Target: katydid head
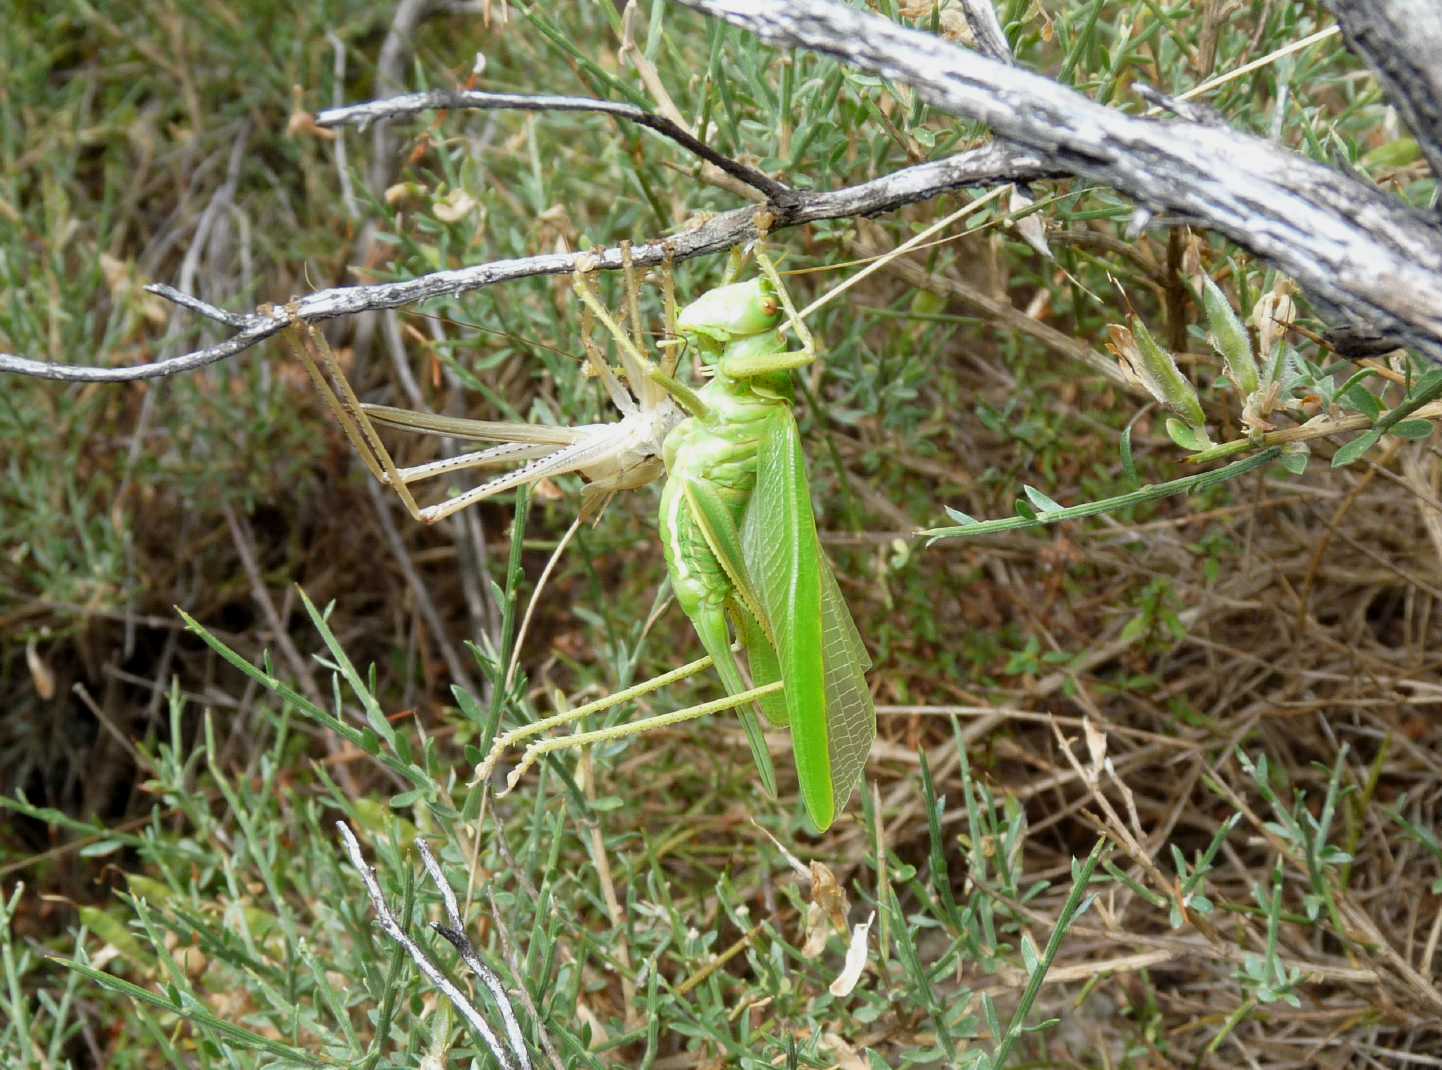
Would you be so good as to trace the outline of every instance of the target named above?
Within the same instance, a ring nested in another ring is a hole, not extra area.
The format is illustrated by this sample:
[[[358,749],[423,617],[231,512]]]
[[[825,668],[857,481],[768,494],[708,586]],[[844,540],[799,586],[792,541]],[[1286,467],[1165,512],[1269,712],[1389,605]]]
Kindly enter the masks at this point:
[[[769,280],[759,277],[748,281],[721,286],[708,291],[681,310],[676,320],[676,331],[682,337],[695,342],[707,363],[712,363],[728,344],[773,330],[781,320],[782,307]]]

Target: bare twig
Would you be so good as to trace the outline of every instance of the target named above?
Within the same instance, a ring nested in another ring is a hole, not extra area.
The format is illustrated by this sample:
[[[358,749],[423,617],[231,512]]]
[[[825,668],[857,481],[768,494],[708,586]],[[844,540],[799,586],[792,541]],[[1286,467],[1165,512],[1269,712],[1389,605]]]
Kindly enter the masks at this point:
[[[224,341],[184,355],[152,363],[119,368],[63,365],[0,353],[0,371],[63,381],[113,382],[152,379],[189,372],[244,352],[281,331],[295,318],[309,322],[416,304],[432,298],[457,295],[521,278],[574,273],[582,256],[593,258],[593,270],[618,270],[623,266],[620,246],[582,253],[557,253],[500,261],[428,274],[401,282],[343,287],[316,291],[285,307],[266,306],[248,315],[226,313],[192,300],[186,304],[212,319],[243,324],[239,333]],[[770,232],[815,221],[881,213],[965,187],[1048,177],[1058,173],[1029,151],[993,145],[907,168],[877,179],[835,191],[799,194],[788,204],[768,207]],[[715,216],[695,228],[632,246],[633,264],[652,266],[722,251],[756,238],[755,208],[748,206]],[[158,296],[173,297],[173,289],[150,287]]]
[[[337,821],[336,826],[341,835],[346,852],[365,885],[380,926],[386,934],[403,948],[426,979],[445,995],[481,1038],[503,1070],[530,1070],[530,1061],[509,999],[495,974],[479,958],[462,932],[454,895],[422,840],[418,842],[426,868],[442,893],[451,927],[433,925],[436,931],[456,947],[465,962],[485,984],[500,1009],[507,1036],[507,1044],[503,1045],[475,1005],[426,955],[424,951],[407,935],[387,905],[374,871],[365,861],[355,836],[344,821]]]
[[[350,218],[354,220],[362,216],[351,177],[346,141],[343,137],[336,137],[333,147],[337,177],[341,187],[342,201]],[[332,75],[337,106],[345,85],[346,63],[346,47],[334,30],[328,29],[325,34],[332,47],[333,57]]]
[[[961,0],[962,13],[971,32],[977,51],[998,61],[1009,63],[1014,62],[1010,47],[999,20],[992,0]]]
[[[773,204],[783,204],[797,195],[788,186],[711,148],[671,119],[626,103],[579,97],[437,90],[400,96],[353,105],[327,109],[316,116],[316,125],[323,127],[357,125],[363,129],[372,123],[437,110],[515,110],[549,112],[594,112],[608,114],[648,128],[676,142],[693,154],[764,194]]]
[[[1434,174],[1442,180],[1442,5],[1429,0],[1327,0],[1349,45],[1372,69],[1416,139]]]
[[[145,288],[148,292],[164,298],[204,317],[236,329],[243,329],[247,326],[249,317],[222,309],[200,299],[165,284],[153,284]]]
[[[425,868],[441,894],[449,923],[449,927],[433,923],[431,927],[455,947],[464,962],[482,981],[491,993],[500,1010],[510,1046],[524,1070],[530,1070],[530,1064],[519,1025],[508,997],[497,976],[480,958],[469,938],[464,935],[464,925],[454,893],[424,839],[419,837],[416,841]]]
[[[415,53],[415,37],[422,24],[433,15],[439,13],[440,5],[433,0],[398,0],[377,59],[375,83],[380,93],[393,94],[405,87],[405,79]],[[394,133],[383,124],[373,131],[371,157],[367,174],[367,186],[374,194],[389,185],[399,166]]]
[[[1365,183],[1262,140],[1224,127],[1136,118],[1097,103],[1045,77],[985,57],[925,33],[828,0],[683,0],[685,5],[745,27],[777,47],[802,47],[834,57],[846,66],[905,84],[942,111],[988,123],[998,135],[1033,151],[1054,168],[1106,182],[1151,209],[1161,209],[1212,227],[1285,270],[1327,310],[1351,322],[1394,329],[1422,354],[1442,363],[1442,230],[1435,221]]]

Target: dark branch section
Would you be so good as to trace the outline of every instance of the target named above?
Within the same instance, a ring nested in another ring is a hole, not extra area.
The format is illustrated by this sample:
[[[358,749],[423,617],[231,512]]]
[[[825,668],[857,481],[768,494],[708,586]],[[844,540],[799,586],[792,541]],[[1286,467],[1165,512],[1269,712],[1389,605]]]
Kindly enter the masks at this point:
[[[759,171],[717,152],[670,119],[625,103],[578,97],[489,93],[478,91],[430,91],[324,110],[315,117],[316,125],[323,127],[354,125],[364,128],[373,122],[397,118],[435,110],[517,110],[547,112],[587,112],[608,114],[648,128],[672,140],[699,158],[711,163],[740,181],[757,189],[776,205],[784,204],[794,195],[790,188]]]
[[[1435,0],[1327,0],[1350,48],[1370,66],[1416,139],[1435,176],[1442,181],[1442,4]]]
[[[1371,186],[1261,140],[1217,126],[1134,118],[1103,106],[1051,80],[869,14],[822,0],[681,0],[686,5],[748,29],[777,47],[800,47],[828,55],[846,65],[909,86],[939,110],[988,123],[998,135],[1037,154],[1044,166],[1105,182],[1145,205],[1209,226],[1275,264],[1303,285],[1321,306],[1353,326],[1368,326],[1394,333],[1434,361],[1442,362],[1442,231],[1435,222]]]
[[[995,144],[908,168],[877,179],[837,191],[799,193],[767,209],[774,217],[770,231],[819,220],[879,214],[961,188],[1058,176],[1036,154]],[[495,262],[429,274],[401,282],[326,289],[306,295],[293,306],[299,319],[311,322],[374,310],[412,305],[430,299],[461,294],[521,278],[572,273],[583,255],[594,256],[600,269],[615,270],[622,268],[622,249],[613,247],[588,253],[550,254]],[[0,353],[0,371],[64,381],[115,382],[158,378],[188,372],[239,354],[281,331],[292,319],[289,307],[264,308],[249,315],[234,314],[178,294],[168,286],[147,288],[215,321],[239,327],[241,332],[222,342],[181,356],[138,366],[106,368],[56,364]],[[633,261],[640,266],[659,265],[669,257],[677,261],[722,251],[756,237],[755,208],[749,206],[715,216],[697,228],[632,247]]]

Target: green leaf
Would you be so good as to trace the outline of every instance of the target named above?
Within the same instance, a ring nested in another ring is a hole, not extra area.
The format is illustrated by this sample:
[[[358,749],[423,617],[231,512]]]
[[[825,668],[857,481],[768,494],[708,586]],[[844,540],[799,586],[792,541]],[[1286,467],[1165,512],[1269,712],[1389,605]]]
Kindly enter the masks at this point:
[[[143,969],[148,968],[154,963],[154,957],[131,930],[125,924],[99,908],[81,905],[78,911],[81,922],[91,931],[117,950],[126,961]]]
[[[1041,491],[1029,485],[1024,485],[1024,491],[1027,497],[1034,506],[1041,512],[1060,511],[1063,507]]]
[[[1383,413],[1383,405],[1379,399],[1358,382],[1347,388],[1342,395],[1342,399],[1349,407],[1375,421]]]
[[[1127,481],[1133,488],[1139,485],[1140,481],[1136,471],[1135,462],[1132,447],[1132,435],[1133,427],[1129,424],[1125,429],[1121,437],[1120,450],[1123,471]]]
[[[1284,447],[1278,463],[1289,473],[1294,476],[1301,476],[1306,470],[1310,457],[1310,449],[1306,443],[1293,443]]]
[[[1204,429],[1192,426],[1174,417],[1168,417],[1165,422],[1165,430],[1174,443],[1183,448],[1195,452],[1209,447],[1213,444]]]
[[[1332,464],[1333,468],[1345,467],[1353,463],[1374,446],[1380,438],[1380,432],[1374,429],[1365,432],[1342,446],[1333,457]]]
[[[82,848],[79,853],[81,857],[90,858],[104,857],[122,849],[127,845],[123,841],[114,839],[106,839]]]
[[[451,690],[461,712],[466,719],[476,726],[483,726],[486,722],[486,715],[477,699],[466,690],[458,685],[452,685]]]
[[[1414,384],[1411,393],[1413,397],[1425,394],[1442,386],[1442,368],[1432,368],[1425,372]]]
[[[328,617],[332,607],[328,606],[325,613],[321,613],[301,588],[297,587],[302,603],[333,659],[336,667],[362,705],[366,722],[378,737],[394,748],[395,744],[395,733],[371,690],[366,685],[338,642],[328,624]]]
[[[944,507],[944,511],[954,522],[960,526],[965,526],[974,525],[978,523],[976,519],[970,515],[950,507]]]
[[[1150,629],[1150,623],[1146,614],[1137,614],[1130,619],[1124,627],[1120,636],[1120,641],[1124,643],[1133,642],[1145,636]]]
[[[1143,370],[1143,377],[1155,396],[1170,409],[1183,417],[1189,425],[1199,428],[1205,425],[1205,417],[1195,388],[1178,367],[1172,354],[1161,347],[1141,320],[1136,319],[1133,332]]]
[[[1410,165],[1421,158],[1420,146],[1414,137],[1402,137],[1386,143],[1375,148],[1363,155],[1359,161],[1363,168],[1370,170],[1382,170],[1400,168]]]
[[[1014,506],[1016,514],[1026,520],[1035,520],[1037,516],[1036,510],[1032,507],[1030,503],[1023,499],[1016,499]]]
[[[1247,396],[1257,391],[1260,385],[1258,370],[1246,329],[1232,308],[1229,301],[1212,279],[1203,276],[1203,302],[1209,325],[1209,339],[1212,345],[1224,359],[1228,369],[1229,376],[1240,391]]]
[[[1389,433],[1408,440],[1417,441],[1423,440],[1429,437],[1433,428],[1431,421],[1424,419],[1411,419],[1400,421],[1388,429]]]
[[[912,296],[910,303],[910,311],[926,316],[938,314],[945,311],[947,301],[943,297],[928,290],[922,289],[917,289]]]
[[[1021,950],[1026,971],[1029,975],[1035,973],[1040,965],[1040,951],[1034,939],[1029,932],[1023,931],[1021,938]]]

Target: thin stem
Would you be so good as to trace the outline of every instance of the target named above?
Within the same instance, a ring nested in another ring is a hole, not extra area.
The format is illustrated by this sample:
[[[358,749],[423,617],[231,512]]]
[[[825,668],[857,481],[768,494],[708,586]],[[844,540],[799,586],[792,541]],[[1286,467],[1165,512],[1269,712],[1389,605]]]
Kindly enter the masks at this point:
[[[1046,947],[1037,966],[1033,969],[1004,1036],[993,1053],[992,1066],[1006,1067],[1012,1048],[1022,1035],[1026,1017],[1037,999],[1041,988],[1073,920],[1081,908],[1094,871],[1101,858],[1106,840],[1099,840],[1083,863],[1073,862],[1073,886],[1056,920]]]
[[[374,871],[365,861],[358,842],[345,821],[337,821],[336,826],[340,833],[346,852],[365,885],[375,913],[384,932],[405,950],[417,968],[433,986],[445,995],[481,1038],[504,1070],[511,1070],[518,1065],[513,1053],[502,1043],[469,998],[427,957],[425,953],[406,933],[388,907]]]
[[[1008,184],[996,188],[936,222],[893,249],[818,298],[797,314],[800,319],[804,319],[867,276],[883,267],[892,260],[908,251],[965,216],[975,212],[1013,187]]]
[[[504,690],[509,693],[518,665],[521,652],[533,615],[542,593],[555,567],[569,543],[579,529],[582,518],[578,515],[562,537],[541,573],[529,602],[515,641],[504,684]]]
[[[1374,428],[1383,432],[1405,416],[1415,415],[1418,419],[1442,419],[1442,403],[1424,404],[1429,398],[1420,397],[1404,403],[1382,417],[1374,424],[1369,416],[1358,414],[1305,423],[1298,426],[1265,433],[1260,437],[1260,444],[1267,446],[1278,446],[1350,431]],[[1259,444],[1251,438],[1241,438],[1217,445],[1189,456],[1186,460],[1188,464],[1202,464],[1240,453]]]
[[[963,523],[956,526],[923,530],[919,534],[928,538],[928,544],[944,539],[1020,530],[1108,513],[1139,504],[1179,494],[1190,494],[1238,477],[1269,463],[1281,455],[1281,447],[1273,447],[1219,470],[1180,478],[1163,483],[1143,487],[1136,491],[1067,508],[1039,512],[1033,517],[1017,516],[982,522]]]

